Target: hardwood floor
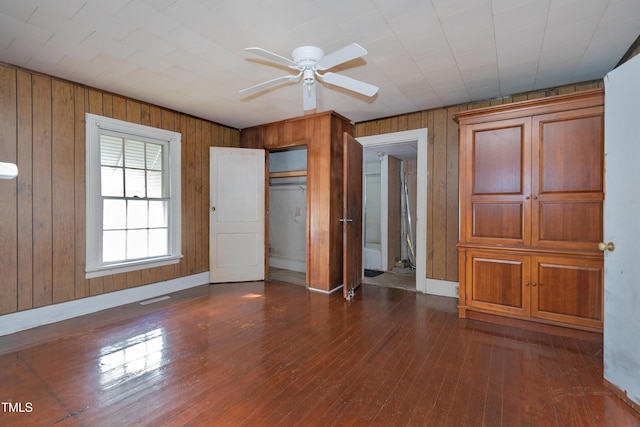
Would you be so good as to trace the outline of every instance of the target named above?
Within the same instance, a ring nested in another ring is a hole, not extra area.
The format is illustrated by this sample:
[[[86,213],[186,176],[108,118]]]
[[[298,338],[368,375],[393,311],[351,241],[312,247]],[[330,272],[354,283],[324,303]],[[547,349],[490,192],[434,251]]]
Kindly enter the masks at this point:
[[[120,426],[125,425],[226,425],[269,426],[306,425],[561,426],[640,426],[640,416],[602,385],[602,340],[582,340],[457,318],[456,300],[364,284],[350,304],[337,293],[329,296],[306,291],[303,287],[273,281],[203,286],[173,294],[170,299],[147,305],[132,304],[0,338],[0,399],[28,412],[9,412],[4,402],[0,417],[1,426],[46,425]]]
[[[276,281],[299,285],[305,287],[306,287],[306,273],[289,270],[270,267],[268,274],[268,280],[272,281]]]
[[[395,269],[374,277],[365,277],[362,279],[364,283],[396,288],[412,291],[416,292],[416,274],[415,270],[411,271],[410,269]]]

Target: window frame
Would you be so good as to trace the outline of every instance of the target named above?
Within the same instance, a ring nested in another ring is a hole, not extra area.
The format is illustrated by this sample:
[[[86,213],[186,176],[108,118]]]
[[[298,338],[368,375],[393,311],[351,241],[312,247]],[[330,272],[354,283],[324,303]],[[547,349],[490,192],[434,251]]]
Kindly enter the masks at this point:
[[[181,133],[128,122],[85,112],[86,140],[85,138],[86,162],[86,247],[85,275],[87,279],[114,274],[175,264],[183,257],[181,239],[182,230],[181,219]],[[134,139],[152,142],[160,141],[168,145],[168,174],[169,216],[168,221],[169,255],[154,256],[132,260],[104,263],[102,257],[103,216],[101,188],[101,165],[100,136],[103,131],[129,135]]]

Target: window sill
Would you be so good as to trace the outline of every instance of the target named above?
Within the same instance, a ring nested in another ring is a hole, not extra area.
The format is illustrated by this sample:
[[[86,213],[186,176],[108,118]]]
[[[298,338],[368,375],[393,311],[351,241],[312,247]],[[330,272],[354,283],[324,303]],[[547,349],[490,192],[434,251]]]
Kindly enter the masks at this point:
[[[169,256],[142,260],[102,266],[98,266],[91,268],[87,268],[85,271],[85,278],[88,279],[110,275],[134,271],[159,267],[168,265],[177,264],[182,259],[182,255],[177,255],[175,256]]]

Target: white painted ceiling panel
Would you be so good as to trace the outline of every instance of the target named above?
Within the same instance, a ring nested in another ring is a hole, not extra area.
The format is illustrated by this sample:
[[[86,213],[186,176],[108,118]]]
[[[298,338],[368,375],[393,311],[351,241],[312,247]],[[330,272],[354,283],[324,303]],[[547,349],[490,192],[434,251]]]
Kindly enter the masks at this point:
[[[370,54],[330,70],[380,86],[379,93],[371,99],[333,86],[318,87],[318,111],[334,110],[356,122],[458,103],[485,99],[554,86],[601,78],[614,67],[640,33],[640,0],[147,0],[0,0],[0,61],[107,90],[239,128],[303,115],[300,85],[284,85],[249,96],[239,95],[238,90],[293,72],[289,69],[243,51],[247,47],[260,47],[286,57],[299,45],[316,45],[328,53],[355,41],[365,47]]]

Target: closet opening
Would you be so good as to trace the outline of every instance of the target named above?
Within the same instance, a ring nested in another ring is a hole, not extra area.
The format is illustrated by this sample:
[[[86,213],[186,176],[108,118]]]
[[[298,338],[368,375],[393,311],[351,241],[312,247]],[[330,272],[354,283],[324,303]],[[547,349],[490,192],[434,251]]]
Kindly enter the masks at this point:
[[[278,151],[270,151],[268,157],[267,220],[267,272],[266,277],[270,280],[275,280],[303,286],[307,286],[307,236],[308,232],[307,203],[307,147],[302,147]]]

